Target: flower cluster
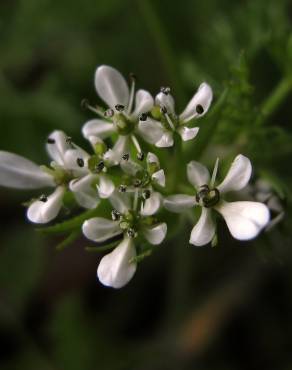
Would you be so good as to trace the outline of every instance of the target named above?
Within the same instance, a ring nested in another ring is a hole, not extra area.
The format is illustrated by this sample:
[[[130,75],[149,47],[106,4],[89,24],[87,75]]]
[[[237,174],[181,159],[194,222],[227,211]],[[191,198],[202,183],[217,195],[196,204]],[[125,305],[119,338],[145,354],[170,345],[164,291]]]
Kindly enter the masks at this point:
[[[149,92],[144,90],[135,91],[136,83],[135,77],[131,74],[131,84],[130,88],[121,74],[110,66],[99,66],[95,74],[95,89],[107,107],[93,106],[84,100],[84,106],[94,113],[96,117],[83,124],[82,133],[91,146],[90,153],[77,146],[71,138],[61,131],[55,131],[48,136],[46,148],[51,161],[49,166],[39,166],[29,160],[17,155],[3,151],[0,152],[0,185],[20,189],[29,189],[54,188],[50,194],[39,194],[39,197],[28,202],[27,217],[32,223],[45,224],[55,219],[64,207],[65,200],[71,194],[75,204],[85,209],[96,210],[95,216],[86,220],[80,226],[85,237],[99,245],[108,246],[113,250],[102,258],[97,270],[97,275],[102,284],[116,288],[124,287],[134,275],[138,262],[151,253],[153,246],[161,244],[167,235],[167,218],[172,214],[161,210],[177,213],[188,212],[193,208],[201,209],[201,214],[191,232],[190,243],[196,246],[202,246],[214,241],[216,234],[215,214],[222,215],[232,236],[239,240],[248,240],[257,236],[261,230],[267,226],[270,216],[268,207],[263,203],[252,201],[236,201],[232,202],[224,200],[226,193],[242,190],[248,183],[252,172],[251,160],[241,154],[236,157],[223,181],[217,186],[218,158],[211,177],[205,166],[193,160],[186,165],[187,178],[191,185],[189,194],[175,194],[180,187],[180,178],[176,179],[177,187],[172,188],[171,195],[167,188],[168,175],[163,168],[166,163],[169,169],[170,153],[171,149],[164,149],[195,138],[199,131],[198,127],[192,127],[193,121],[206,114],[211,104],[213,95],[211,87],[206,83],[202,83],[182,113],[177,115],[175,111],[175,104],[169,88],[164,86],[154,99]],[[108,212],[99,212],[104,203],[111,206]]]

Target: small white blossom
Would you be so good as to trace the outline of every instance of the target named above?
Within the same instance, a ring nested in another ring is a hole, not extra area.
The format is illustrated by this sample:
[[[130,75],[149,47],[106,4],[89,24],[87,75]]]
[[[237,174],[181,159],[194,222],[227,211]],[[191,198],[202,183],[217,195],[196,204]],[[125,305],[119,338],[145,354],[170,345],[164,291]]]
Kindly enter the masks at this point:
[[[190,162],[187,167],[187,174],[189,182],[194,186],[197,192],[195,196],[184,195],[182,194],[171,196],[165,199],[164,204],[167,209],[174,212],[181,212],[191,207],[198,206],[202,206],[202,212],[199,220],[192,230],[190,238],[190,243],[197,246],[201,246],[210,243],[215,234],[215,224],[212,217],[213,209],[222,215],[233,237],[239,240],[248,240],[256,237],[263,228],[268,224],[270,216],[268,207],[260,202],[243,201],[227,202],[222,199],[222,195],[230,191],[238,191],[244,188],[247,184],[251,176],[252,171],[252,167],[249,159],[242,155],[238,155],[233,162],[224,180],[216,187],[214,186],[218,165],[218,160],[216,163],[211,180],[207,168],[195,161]]]
[[[124,77],[115,69],[109,66],[103,65],[98,67],[95,73],[95,87],[98,95],[107,105],[109,109],[103,113],[101,111],[93,109],[97,114],[102,115],[102,119],[93,119],[85,123],[82,130],[84,137],[88,139],[92,136],[96,136],[102,139],[106,138],[116,132],[119,136],[112,149],[110,149],[105,158],[115,164],[118,164],[121,157],[124,153],[128,151],[131,142],[136,148],[139,154],[141,150],[140,146],[135,134],[140,133],[137,129],[137,123],[141,114],[151,110],[154,103],[152,96],[148,91],[139,89],[135,95],[135,78],[132,78],[132,85],[130,90]]]
[[[153,206],[149,205],[150,199],[146,200],[143,208],[142,204],[140,210],[136,210],[131,207],[130,197],[126,194],[121,194],[114,192],[110,199],[111,203],[115,208],[113,212],[113,220],[109,220],[101,217],[95,217],[84,222],[82,229],[84,234],[87,238],[96,242],[103,242],[120,235],[123,239],[114,250],[102,258],[97,269],[97,274],[98,278],[103,285],[115,288],[120,288],[127,284],[133,276],[137,268],[136,255],[136,250],[134,240],[137,236],[143,236],[151,245],[159,245],[164,240],[167,231],[167,227],[166,223],[157,223],[150,217],[159,210],[157,204]],[[149,209],[145,214],[145,207]]]
[[[30,204],[27,211],[27,217],[31,222],[43,224],[51,221],[57,216],[63,204],[63,197],[68,187],[74,194],[77,202],[84,208],[95,208],[99,201],[98,197],[103,198],[109,197],[114,190],[114,184],[107,178],[106,174],[99,174],[91,173],[88,167],[88,162],[90,158],[89,154],[71,142],[71,139],[66,136],[64,132],[60,131],[54,131],[49,135],[46,146],[47,151],[52,161],[50,164],[51,168],[40,167],[32,162],[24,158],[14,154],[6,152],[0,152],[0,185],[10,187],[21,189],[34,189],[46,187],[56,187],[55,191],[49,196],[42,196]],[[96,184],[96,190],[94,190],[93,184]]]
[[[161,122],[160,122],[148,116],[145,120],[139,122],[139,131],[148,142],[158,147],[168,147],[172,146],[174,142],[173,135],[175,131],[180,135],[183,141],[187,141],[195,138],[199,130],[198,126],[191,128],[187,127],[188,122],[196,118],[202,117],[208,110],[212,101],[213,95],[211,87],[205,82],[200,85],[198,90],[188,104],[183,112],[178,117],[175,112],[175,104],[174,99],[167,89],[164,88],[155,98],[155,104],[161,108],[162,116]]]

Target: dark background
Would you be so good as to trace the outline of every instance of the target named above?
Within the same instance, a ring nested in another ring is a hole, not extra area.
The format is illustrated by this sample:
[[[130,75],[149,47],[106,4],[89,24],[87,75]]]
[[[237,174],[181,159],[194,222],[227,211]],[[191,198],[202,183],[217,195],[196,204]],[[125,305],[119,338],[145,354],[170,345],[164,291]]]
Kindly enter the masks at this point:
[[[122,369],[149,370],[292,369],[292,256],[290,203],[292,142],[291,137],[291,88],[292,62],[291,1],[279,0],[227,1],[206,0],[160,1],[101,0],[97,1],[0,0],[0,146],[2,150],[16,152],[41,164],[47,161],[44,145],[47,135],[55,128],[64,130],[79,144],[86,145],[80,134],[81,125],[93,115],[82,110],[79,104],[84,97],[98,103],[93,84],[93,76],[96,66],[104,63],[114,66],[124,74],[134,71],[138,78],[138,84],[155,94],[161,86],[170,86],[181,111],[201,81],[206,80],[214,87],[216,103],[227,85],[229,94],[214,127],[204,139],[209,151],[218,150],[237,153],[240,149],[252,159],[258,175],[268,174],[285,194],[286,220],[271,231],[248,243],[241,243],[232,239],[222,222],[219,226],[219,246],[196,248],[188,245],[187,238],[191,224],[173,240],[158,247],[156,252],[139,266],[136,276],[127,287],[117,291],[104,287],[96,281],[96,269],[100,255],[84,251],[86,241],[81,239],[60,253],[53,248],[61,239],[57,237],[45,237],[25,220],[25,208],[20,204],[33,194],[0,188],[1,225],[0,233],[0,368],[4,370],[61,370]],[[264,123],[255,130],[255,120],[261,113],[267,99],[287,80],[288,88],[268,113]],[[202,123],[208,127],[208,119]]]

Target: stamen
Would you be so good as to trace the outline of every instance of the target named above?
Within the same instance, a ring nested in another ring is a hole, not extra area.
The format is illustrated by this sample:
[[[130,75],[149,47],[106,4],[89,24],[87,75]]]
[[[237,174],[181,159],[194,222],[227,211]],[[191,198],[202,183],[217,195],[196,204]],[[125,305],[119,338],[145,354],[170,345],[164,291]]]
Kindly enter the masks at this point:
[[[42,194],[39,198],[40,201],[45,203],[45,201],[46,203],[48,199],[46,195],[44,194]]]
[[[105,165],[104,161],[101,161],[95,166],[94,171],[95,173],[99,173],[104,169]]]
[[[80,167],[84,167],[84,160],[81,158],[77,158],[77,160],[76,161],[78,166]]]
[[[145,200],[149,199],[151,195],[151,191],[148,189],[144,189],[146,190],[143,190],[142,194],[142,198]]]
[[[173,131],[175,131],[175,127],[172,121],[167,112],[167,108],[165,106],[161,106],[161,113],[164,114],[165,117],[170,127]]]
[[[137,187],[136,188],[141,186],[142,182],[140,179],[135,179],[133,185],[135,186],[133,187]]]
[[[50,144],[55,144],[55,139],[49,137],[47,140],[47,143]]]
[[[130,156],[129,153],[127,153],[123,155],[122,158],[123,160],[128,161]]]
[[[125,107],[125,106],[121,104],[117,104],[116,103],[115,108],[118,112],[120,112],[124,111]]]
[[[131,112],[133,108],[134,96],[135,91],[136,77],[135,75],[131,73],[130,76],[131,80],[131,84],[130,95],[129,101],[127,109],[127,114],[129,115]]]
[[[127,231],[127,236],[130,238],[134,238],[136,235],[136,231],[132,228],[128,228]]]
[[[142,152],[141,152],[137,154],[137,159],[141,161],[143,161],[145,157],[144,153]]]
[[[218,170],[219,160],[219,158],[217,158],[215,164],[213,171],[212,176],[210,183],[210,187],[213,188],[215,183],[216,178]]]
[[[68,137],[70,136],[66,137],[66,143],[71,144],[72,144],[72,137]]]
[[[168,95],[170,92],[170,88],[168,87],[161,87],[160,90],[163,94]]]
[[[124,193],[127,191],[127,186],[122,184],[120,186],[119,184],[118,190],[119,192]]]
[[[160,109],[160,110],[162,114],[166,114],[167,112],[167,108],[165,106],[161,106]]]
[[[136,211],[138,207],[138,199],[139,195],[139,191],[136,187],[134,195],[133,210]]]
[[[102,117],[104,117],[104,113],[102,109],[101,108],[97,106],[95,107],[91,106],[88,100],[87,99],[83,99],[81,102],[81,106],[83,109],[87,109],[97,114]]]
[[[112,109],[108,109],[104,112],[103,116],[104,114],[104,117],[109,118],[113,117],[114,115],[114,110]]]
[[[121,213],[119,212],[115,209],[113,210],[112,210],[111,214],[113,222],[114,221],[118,221],[121,217]]]
[[[196,107],[196,111],[199,115],[200,114],[204,113],[204,107],[203,109],[202,105],[198,104]]]
[[[147,117],[147,113],[143,113],[139,116],[139,120],[142,121],[146,121],[148,116]]]
[[[136,137],[134,136],[136,135],[131,135],[131,139],[138,153],[142,153],[142,151],[138,141]]]

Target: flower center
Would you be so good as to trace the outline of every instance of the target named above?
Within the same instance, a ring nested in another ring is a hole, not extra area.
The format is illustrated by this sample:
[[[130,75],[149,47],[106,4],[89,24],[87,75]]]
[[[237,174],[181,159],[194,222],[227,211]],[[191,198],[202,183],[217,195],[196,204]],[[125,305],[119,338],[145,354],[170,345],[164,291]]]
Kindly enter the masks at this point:
[[[132,133],[134,131],[135,127],[135,122],[132,121],[128,118],[122,113],[116,113],[113,117],[113,121],[119,135],[128,135]]]
[[[196,200],[201,206],[206,208],[210,208],[214,206],[219,202],[220,198],[220,194],[218,189],[216,188],[210,189],[208,185],[206,184],[200,187],[196,195]]]

